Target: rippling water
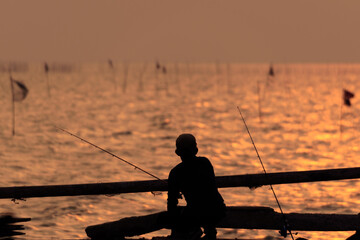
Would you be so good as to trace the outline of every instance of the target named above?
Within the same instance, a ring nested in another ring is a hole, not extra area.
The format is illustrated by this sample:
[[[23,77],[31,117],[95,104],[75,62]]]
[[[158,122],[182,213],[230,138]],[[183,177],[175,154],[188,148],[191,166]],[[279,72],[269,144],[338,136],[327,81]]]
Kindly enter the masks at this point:
[[[50,98],[48,94],[45,76],[42,64],[31,64],[27,73],[13,73],[13,77],[24,82],[30,90],[28,97],[22,102],[16,104],[16,136],[11,135],[11,109],[9,77],[7,73],[0,73],[1,106],[0,131],[1,186],[93,183],[152,179],[141,172],[70,136],[56,130],[53,126],[58,125],[140,166],[161,178],[166,178],[170,169],[180,161],[174,153],[174,141],[180,133],[191,132],[198,138],[199,155],[210,157],[217,175],[260,173],[262,169],[236,107],[241,108],[263,161],[268,172],[307,170],[346,167],[358,167],[359,147],[359,107],[356,95],[351,108],[342,106],[342,88],[355,92],[359,87],[360,65],[329,65],[321,64],[275,65],[275,78],[267,78],[268,65],[253,64],[166,64],[167,73],[156,72],[153,64],[144,65],[139,63],[126,64],[116,63],[113,71],[107,64],[76,64],[72,72],[49,72]],[[86,226],[131,216],[152,213],[166,209],[166,193],[154,196],[150,193],[109,196],[90,196],[43,198],[32,198],[14,203],[9,200],[0,200],[0,212],[11,212],[20,217],[31,217],[32,221],[26,224],[26,239],[59,239],[86,238],[84,230]],[[283,185],[274,187],[285,212],[359,213],[359,180],[344,181]],[[227,205],[269,206],[278,210],[272,193],[267,186],[253,190],[242,188],[220,189]],[[278,236],[277,231],[219,229],[219,237],[251,237]],[[299,236],[314,239],[344,239],[353,233],[347,232],[299,232]],[[146,236],[167,235],[170,231],[164,230]]]

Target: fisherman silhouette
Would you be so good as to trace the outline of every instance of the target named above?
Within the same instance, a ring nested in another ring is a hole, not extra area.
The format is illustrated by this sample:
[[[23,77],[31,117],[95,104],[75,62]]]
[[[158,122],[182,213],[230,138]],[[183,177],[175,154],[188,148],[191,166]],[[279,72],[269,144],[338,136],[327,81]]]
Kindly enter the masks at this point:
[[[168,213],[172,222],[172,237],[176,239],[199,239],[202,234],[200,227],[204,229],[205,236],[201,239],[216,239],[217,232],[216,227],[217,222],[222,219],[225,215],[226,206],[222,197],[218,191],[215,180],[215,176],[213,167],[210,161],[205,157],[200,157],[196,156],[198,150],[195,137],[191,134],[181,134],[176,141],[176,148],[175,152],[183,161],[173,168],[170,172],[168,180],[168,200],[167,205]],[[178,200],[182,196],[179,194],[183,195],[187,204],[185,208],[178,208]]]

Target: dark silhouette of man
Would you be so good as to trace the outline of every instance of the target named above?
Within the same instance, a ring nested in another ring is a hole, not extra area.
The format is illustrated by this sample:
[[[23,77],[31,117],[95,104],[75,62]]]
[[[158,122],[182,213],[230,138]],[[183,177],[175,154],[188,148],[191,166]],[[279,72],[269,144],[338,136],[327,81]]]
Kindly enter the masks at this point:
[[[168,179],[168,198],[167,207],[169,215],[173,220],[172,235],[181,234],[197,233],[195,237],[188,235],[187,239],[194,239],[198,238],[202,235],[201,226],[204,230],[205,236],[201,239],[216,239],[217,232],[215,227],[218,221],[222,219],[225,215],[226,206],[222,197],[218,191],[215,180],[215,176],[213,167],[209,160],[205,157],[200,157],[196,156],[198,150],[196,140],[194,136],[190,134],[181,134],[176,141],[176,148],[175,152],[183,161],[171,170]],[[178,208],[178,200],[181,196],[181,193],[184,197],[187,204],[185,208]]]

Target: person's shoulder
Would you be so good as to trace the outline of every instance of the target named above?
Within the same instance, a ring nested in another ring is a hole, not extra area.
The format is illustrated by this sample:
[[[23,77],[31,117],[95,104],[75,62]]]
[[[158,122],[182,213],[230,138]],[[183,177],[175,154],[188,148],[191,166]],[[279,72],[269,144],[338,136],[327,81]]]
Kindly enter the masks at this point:
[[[206,157],[202,156],[197,156],[196,158],[200,161],[208,161],[210,160]]]
[[[181,170],[183,164],[181,163],[178,164],[174,167],[171,169],[170,174],[173,174]]]
[[[202,163],[205,164],[210,164],[211,166],[211,162],[210,161],[207,157],[199,156],[197,157],[197,161]]]

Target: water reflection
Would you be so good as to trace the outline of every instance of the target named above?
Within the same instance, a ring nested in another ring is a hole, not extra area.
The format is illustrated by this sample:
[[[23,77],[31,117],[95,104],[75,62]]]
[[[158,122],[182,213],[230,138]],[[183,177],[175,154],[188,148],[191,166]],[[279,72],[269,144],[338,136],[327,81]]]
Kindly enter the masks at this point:
[[[173,151],[175,138],[181,132],[191,132],[198,137],[200,155],[210,156],[217,175],[230,175],[263,172],[235,106],[241,107],[254,140],[268,172],[306,170],[346,167],[357,167],[359,154],[358,101],[356,97],[352,99],[352,107],[343,109],[340,124],[340,112],[343,87],[351,91],[358,90],[360,65],[273,65],[277,73],[265,89],[268,65],[251,65],[231,64],[231,82],[221,80],[226,76],[215,76],[217,66],[204,64],[190,65],[184,64],[166,65],[167,74],[157,78],[149,68],[142,75],[142,92],[139,91],[138,72],[143,69],[143,64],[131,64],[127,70],[127,83],[126,94],[114,91],[114,82],[125,76],[124,68],[115,79],[107,63],[73,66],[71,72],[55,72],[51,73],[51,99],[48,98],[45,79],[38,77],[43,75],[43,65],[29,65],[29,71],[13,73],[15,77],[25,79],[31,93],[17,108],[17,135],[11,138],[11,106],[6,74],[0,76],[0,88],[5,91],[0,101],[2,105],[0,119],[0,156],[2,161],[0,182],[2,186],[23,185],[66,184],[99,182],[145,180],[149,177],[87,145],[53,129],[52,124],[64,127],[85,138],[147,169],[162,178],[166,178],[170,169],[178,163]],[[34,218],[28,225],[27,234],[29,239],[58,238],[83,238],[85,226],[118,219],[124,217],[165,210],[166,194],[154,196],[150,193],[112,196],[70,197],[31,199],[16,205],[7,200],[0,200],[1,212],[10,212]],[[358,213],[358,180],[336,182],[295,184],[274,187],[286,212]],[[245,205],[277,207],[268,186],[253,190],[242,188],[220,190],[227,205]],[[219,237],[251,237],[278,236],[275,231],[241,230],[220,230]],[[350,233],[322,233],[300,232],[299,236],[316,239],[345,239]],[[261,89],[261,102],[262,124],[259,120],[258,97],[258,81]],[[165,231],[153,235],[169,234]]]

